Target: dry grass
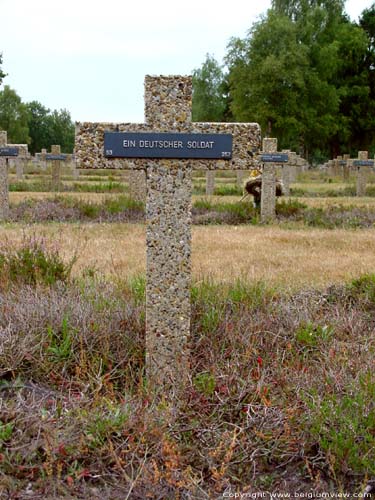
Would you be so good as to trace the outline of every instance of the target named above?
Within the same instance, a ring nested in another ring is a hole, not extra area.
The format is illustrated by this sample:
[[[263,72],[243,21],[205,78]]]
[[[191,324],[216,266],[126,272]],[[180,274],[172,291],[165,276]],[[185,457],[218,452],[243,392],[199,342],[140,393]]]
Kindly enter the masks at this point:
[[[119,196],[118,193],[66,192],[56,194],[49,192],[9,192],[11,204],[18,204],[28,199],[36,199],[34,200],[47,199],[55,196],[62,197],[66,197],[78,199],[86,202],[101,203],[108,198],[115,198]],[[375,206],[375,197],[321,197],[314,197],[310,198],[306,197],[299,198],[291,197],[292,201],[296,199],[305,204],[312,207],[326,207],[334,205],[353,206],[367,206],[371,207]],[[198,200],[208,199],[213,203],[236,203],[242,198],[239,196],[217,196],[195,195],[191,198],[193,203]],[[252,200],[248,198],[244,203],[248,203]]]
[[[302,197],[300,198],[291,198],[292,200],[295,199],[311,207],[321,207],[323,208],[331,206],[341,206],[370,207],[375,207],[375,197],[313,197],[309,198]]]
[[[193,273],[196,280],[209,276],[215,281],[234,282],[238,277],[251,281],[262,280],[274,286],[296,290],[308,286],[325,286],[375,271],[375,231],[371,230],[288,230],[275,227],[223,226],[193,227]],[[52,224],[23,227],[23,232],[20,225],[9,225],[0,227],[0,238],[20,242],[24,234],[36,233],[44,235],[52,240],[60,240],[65,259],[71,258],[74,252],[78,252],[78,261],[73,270],[76,274],[88,267],[113,276],[130,276],[145,272],[145,229],[144,225],[126,224]]]
[[[24,201],[29,199],[38,200],[47,199],[57,197],[66,197],[73,198],[87,202],[102,203],[105,199],[110,198],[118,197],[118,193],[96,193],[74,192],[70,192],[60,193],[56,194],[52,192],[9,192],[10,204],[18,204]]]
[[[73,271],[77,274],[88,268],[97,270],[109,275],[117,275],[130,276],[143,273],[145,269],[145,227],[141,225],[129,224],[52,224],[45,225],[39,224],[31,226],[11,225],[0,229],[1,241],[6,238],[10,241],[21,242],[25,235],[41,235],[57,243],[65,260],[69,260],[76,254],[78,259]]]
[[[367,272],[375,272],[375,256],[373,250],[375,242],[375,232],[371,230],[356,231],[338,230],[319,230],[315,229],[296,231],[286,230],[275,227],[227,227],[211,228],[200,227],[194,228],[194,264],[195,274],[210,275],[216,280],[231,281],[238,277],[251,281],[263,280],[271,285],[297,289],[308,286],[322,286],[354,277]]]

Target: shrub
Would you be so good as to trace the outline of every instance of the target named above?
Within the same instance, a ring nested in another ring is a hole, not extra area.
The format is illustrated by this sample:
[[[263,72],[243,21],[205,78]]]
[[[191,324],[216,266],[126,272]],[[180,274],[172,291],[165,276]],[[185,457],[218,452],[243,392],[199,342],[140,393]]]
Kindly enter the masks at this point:
[[[360,298],[375,304],[375,274],[367,274],[355,279],[349,284],[348,288],[351,294],[355,297]]]
[[[302,203],[297,200],[293,200],[291,199],[285,200],[283,199],[279,201],[278,202],[276,206],[276,212],[277,216],[292,216],[300,213],[305,209],[307,208],[307,205]]]
[[[45,240],[31,237],[24,239],[20,247],[16,248],[4,245],[0,250],[0,274],[2,283],[24,283],[30,285],[42,284],[45,285],[51,285],[59,281],[66,282],[68,279],[73,265],[76,259],[74,256],[68,264],[65,264],[56,248],[48,248]]]
[[[359,382],[353,388],[346,388],[344,394],[327,394],[320,401],[313,392],[312,398],[308,404],[311,410],[309,431],[317,441],[317,445],[325,454],[327,463],[334,474],[344,471],[350,474],[375,475],[375,438],[374,434],[375,424],[375,407],[374,403],[375,393],[375,378],[371,372],[361,376]]]

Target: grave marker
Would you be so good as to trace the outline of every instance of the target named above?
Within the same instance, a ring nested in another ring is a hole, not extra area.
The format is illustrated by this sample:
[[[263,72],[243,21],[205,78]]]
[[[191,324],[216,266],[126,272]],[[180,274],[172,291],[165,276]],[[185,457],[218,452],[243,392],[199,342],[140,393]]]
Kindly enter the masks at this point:
[[[282,150],[282,153],[284,153],[288,155],[288,162],[281,165],[281,176],[282,182],[284,186],[285,196],[290,196],[291,173],[291,169],[290,165],[291,161],[291,155],[290,157],[291,151],[289,150]]]
[[[242,190],[244,182],[245,177],[247,172],[242,170],[237,170],[236,175],[236,182],[237,188],[238,188]]]
[[[8,173],[9,167],[8,162],[9,158],[13,158],[18,156],[18,148],[11,146],[7,145],[7,131],[0,131],[0,221],[6,220],[9,216],[9,196],[8,177]]]
[[[360,197],[361,196],[365,196],[366,192],[366,186],[368,177],[371,169],[374,165],[374,160],[368,160],[368,151],[358,151],[358,159],[352,160],[352,164],[355,169],[357,169],[356,190],[356,196]]]
[[[261,208],[261,222],[269,222],[275,218],[276,214],[276,165],[287,163],[289,158],[287,153],[281,153],[277,151],[277,138],[264,138],[263,143],[262,152],[258,158],[260,162],[263,162],[262,177]]]
[[[18,149],[18,155],[10,164],[9,162],[9,167],[15,164],[17,181],[19,181],[23,179],[24,173],[24,168],[29,158],[28,145],[26,144],[10,144],[8,145]]]
[[[72,155],[66,154],[61,153],[61,145],[51,145],[51,153],[47,153],[46,150],[42,150],[40,157],[42,161],[48,162],[52,162],[51,173],[51,187],[52,191],[61,191],[61,161],[66,162],[71,159]]]
[[[116,165],[136,171],[146,171],[147,181],[146,215],[147,225],[146,238],[147,258],[146,313],[146,372],[152,387],[172,395],[189,379],[190,297],[191,275],[191,216],[192,170],[213,170],[218,169],[245,170],[251,162],[249,155],[254,148],[259,150],[260,136],[259,124],[243,123],[191,123],[192,77],[166,76],[154,77],[146,76],[145,81],[145,124],[77,123],[75,152],[81,168],[111,168],[113,160],[105,155],[104,141],[107,133],[164,133],[183,134],[176,138],[177,144],[160,147],[166,155],[146,157],[134,157],[132,162],[117,160]],[[211,149],[210,141],[215,150],[222,138],[216,135],[231,134],[233,141],[232,150],[223,149],[221,159],[201,159],[199,149]],[[195,157],[177,157],[173,153],[184,148],[184,134],[213,134],[205,141],[198,136],[191,139],[191,149],[195,150]],[[130,145],[124,141],[121,146],[125,149]],[[130,140],[121,135],[118,139],[125,141]],[[178,141],[183,143],[181,148]]]
[[[342,166],[342,170],[343,180],[345,181],[349,181],[350,177],[350,173],[349,164],[350,156],[349,154],[345,154],[343,155]]]

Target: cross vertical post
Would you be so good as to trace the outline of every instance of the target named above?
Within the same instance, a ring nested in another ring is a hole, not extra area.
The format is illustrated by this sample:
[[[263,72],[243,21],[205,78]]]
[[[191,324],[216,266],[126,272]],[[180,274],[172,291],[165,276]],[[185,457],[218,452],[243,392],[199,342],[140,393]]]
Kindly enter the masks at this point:
[[[9,215],[9,199],[8,176],[8,160],[4,157],[0,157],[0,221],[6,220]],[[5,147],[7,144],[7,131],[0,131],[0,147]]]
[[[184,387],[190,371],[189,366],[190,350],[189,346],[190,332],[191,245],[191,217],[192,171],[191,165],[184,165],[177,160],[160,160],[159,162],[149,161],[147,171],[146,219],[147,223],[146,237],[147,255],[146,316],[147,327],[146,344],[146,371],[154,386],[159,386],[171,392],[177,385],[176,375]],[[145,122],[156,130],[172,130],[182,122],[191,122],[191,110],[192,88],[188,81],[161,77],[156,83],[154,78],[145,78]]]
[[[40,157],[41,163],[41,168],[44,172],[47,168],[47,164],[46,159],[47,149],[43,148],[41,151]]]
[[[8,181],[9,166],[8,162],[9,158],[13,158],[18,156],[18,148],[14,146],[9,146],[7,143],[7,131],[0,131],[0,221],[6,220],[9,216],[9,179]]]
[[[246,171],[242,170],[238,170],[236,173],[236,184],[237,188],[241,189],[243,188],[244,180],[246,175]]]
[[[13,162],[13,165],[15,162],[16,170],[16,177],[18,181],[23,179],[25,166],[26,166],[29,155],[28,148],[27,144],[8,144],[8,146],[12,147],[16,147],[18,150],[18,155]]]
[[[284,188],[285,192],[285,196],[290,196],[291,171],[290,163],[290,150],[282,150],[282,153],[284,153],[288,154],[288,162],[281,166],[282,183],[283,183]]]
[[[25,159],[23,158],[18,158],[15,163],[16,163],[16,175],[17,181],[23,180],[24,174],[24,165]]]
[[[61,189],[61,161],[59,160],[52,160],[51,185],[53,191],[60,191]],[[60,155],[61,153],[61,149],[60,145],[51,145],[51,154],[54,155]]]
[[[350,155],[348,154],[344,154],[343,157],[343,170],[342,172],[344,181],[349,181],[350,176],[350,172],[349,165]]]
[[[267,162],[263,164],[262,175],[262,183],[261,206],[261,222],[269,222],[275,218],[276,194],[276,185],[275,164]],[[263,141],[262,151],[267,154],[277,152],[277,138],[264,138]]]
[[[353,165],[357,170],[356,189],[356,196],[360,197],[365,196],[366,192],[366,186],[371,167],[375,166],[374,165],[374,160],[368,160],[368,151],[358,151],[358,159],[352,161]]]
[[[76,160],[74,156],[72,155],[70,166],[71,174],[74,180],[76,180],[78,179],[80,174],[79,175],[79,170],[77,169]]]
[[[8,176],[8,161],[6,158],[0,157],[0,221],[6,220],[9,216],[9,197]]]

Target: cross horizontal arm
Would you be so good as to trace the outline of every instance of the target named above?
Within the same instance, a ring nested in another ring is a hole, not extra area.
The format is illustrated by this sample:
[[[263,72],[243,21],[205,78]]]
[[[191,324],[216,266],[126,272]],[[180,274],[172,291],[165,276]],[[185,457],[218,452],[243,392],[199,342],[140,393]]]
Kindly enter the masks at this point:
[[[173,129],[173,133],[210,134],[231,134],[233,138],[233,148],[231,160],[185,159],[178,160],[181,167],[192,168],[199,170],[220,170],[224,169],[235,170],[245,170],[255,165],[254,154],[259,151],[261,133],[259,125],[255,123],[188,123],[181,123]],[[125,123],[121,124],[107,123],[95,123],[85,122],[76,124],[75,154],[80,168],[92,169],[105,168],[118,168],[132,170],[146,169],[148,163],[147,158],[108,159],[104,155],[104,132],[172,132],[168,130],[156,129],[148,124]]]

